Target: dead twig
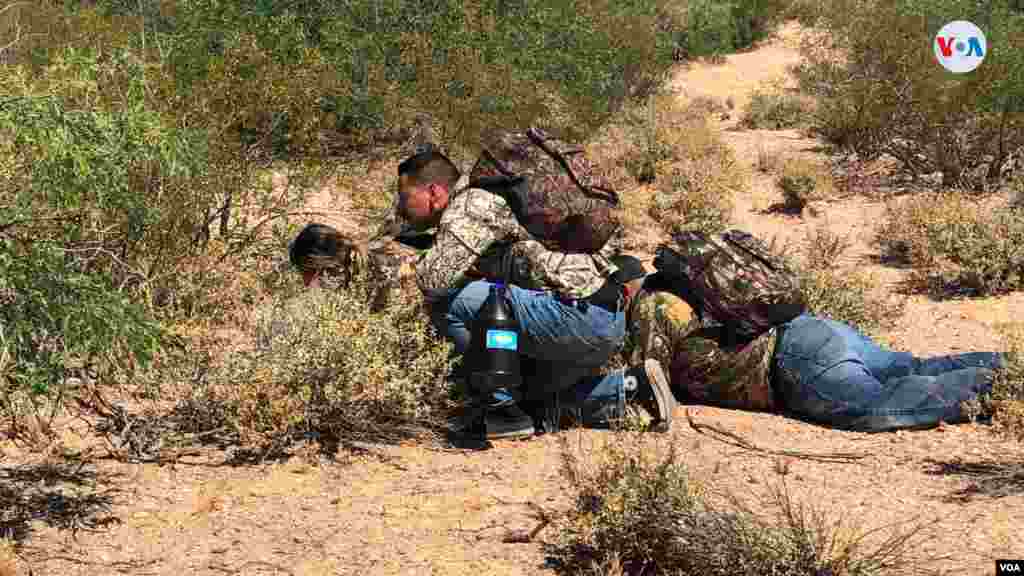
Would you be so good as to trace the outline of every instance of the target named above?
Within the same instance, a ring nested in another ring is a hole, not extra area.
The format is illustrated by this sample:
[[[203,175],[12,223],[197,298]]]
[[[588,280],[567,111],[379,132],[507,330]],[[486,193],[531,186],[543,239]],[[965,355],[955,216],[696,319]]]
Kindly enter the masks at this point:
[[[869,455],[865,453],[850,453],[842,452],[820,453],[812,453],[793,450],[774,450],[758,447],[741,436],[735,433],[710,424],[700,424],[695,422],[690,409],[686,409],[686,416],[690,426],[699,433],[752,452],[770,456],[783,456],[829,463],[855,463]]]
[[[533,529],[528,532],[518,531],[509,531],[502,540],[503,543],[531,543],[540,532],[552,522],[551,516],[540,506],[532,502],[525,503],[536,512],[540,522]]]
[[[254,566],[258,567],[271,568],[277,571],[294,576],[295,573],[287,568],[281,565],[265,561],[257,561],[249,561],[234,569],[221,565],[212,565],[208,568],[227,574],[240,574],[245,569]]]
[[[63,555],[54,555],[46,557],[48,561],[59,560],[81,566],[89,566],[111,568],[122,574],[131,574],[136,575],[157,573],[152,571],[142,572],[138,571],[153,566],[155,566],[161,562],[157,559],[142,561],[116,561],[105,563],[89,561],[79,558]]]

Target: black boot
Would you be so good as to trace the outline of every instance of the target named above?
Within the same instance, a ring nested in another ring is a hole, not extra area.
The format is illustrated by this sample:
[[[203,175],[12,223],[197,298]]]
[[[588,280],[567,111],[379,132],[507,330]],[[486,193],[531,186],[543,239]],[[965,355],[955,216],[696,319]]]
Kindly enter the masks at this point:
[[[656,360],[648,359],[642,366],[632,366],[624,370],[624,385],[627,402],[637,404],[646,410],[653,420],[651,429],[663,432],[669,430],[672,422],[676,401],[672,393],[667,379],[660,363]]]

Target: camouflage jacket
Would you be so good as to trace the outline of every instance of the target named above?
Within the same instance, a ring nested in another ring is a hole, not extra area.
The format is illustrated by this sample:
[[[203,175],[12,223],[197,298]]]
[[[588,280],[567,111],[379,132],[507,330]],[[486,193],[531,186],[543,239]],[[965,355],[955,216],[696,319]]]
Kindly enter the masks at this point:
[[[467,188],[453,195],[439,223],[433,246],[424,251],[416,265],[417,282],[428,301],[440,301],[451,291],[477,279],[500,279],[527,289],[556,291],[573,298],[583,298],[597,291],[617,269],[609,259],[616,247],[617,242],[610,242],[600,254],[566,254],[550,251],[533,239],[519,223],[505,200],[499,196],[480,189]]]
[[[725,344],[723,327],[699,320],[685,300],[669,292],[643,292],[636,297],[629,310],[628,345],[633,363],[649,358],[658,360],[668,374],[674,393],[683,401],[747,410],[772,411],[775,407],[770,380],[770,370],[777,337],[776,329],[772,329],[749,341],[730,346]]]

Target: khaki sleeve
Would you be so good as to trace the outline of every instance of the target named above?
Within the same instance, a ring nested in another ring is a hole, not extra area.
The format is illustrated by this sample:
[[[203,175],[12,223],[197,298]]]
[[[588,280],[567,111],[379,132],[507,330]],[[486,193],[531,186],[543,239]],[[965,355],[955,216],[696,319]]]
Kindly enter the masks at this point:
[[[577,297],[584,297],[594,293],[602,287],[609,272],[592,254],[568,254],[549,250],[541,243],[535,240],[523,240],[510,247],[512,262],[514,283],[524,288],[539,290],[551,290]]]
[[[505,201],[498,196],[481,190],[469,189],[454,197],[445,212],[438,227],[433,247],[425,251],[416,266],[417,285],[430,302],[446,296],[449,291],[463,285],[472,279],[471,272],[480,258],[497,242],[512,242],[522,237],[518,223]]]

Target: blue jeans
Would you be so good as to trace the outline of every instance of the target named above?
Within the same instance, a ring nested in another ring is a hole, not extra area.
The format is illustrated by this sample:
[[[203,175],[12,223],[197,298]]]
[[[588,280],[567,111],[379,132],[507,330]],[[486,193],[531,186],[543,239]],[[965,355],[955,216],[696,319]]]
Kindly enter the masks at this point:
[[[799,417],[842,429],[871,432],[936,426],[940,421],[951,423],[964,421],[960,404],[990,390],[993,370],[1004,365],[1004,356],[998,353],[980,352],[929,358],[918,358],[909,353],[886,350],[846,324],[803,314],[786,324],[775,353],[775,385],[788,411]]]
[[[625,396],[623,374],[618,371],[602,377],[591,376],[595,370],[605,364],[624,342],[626,320],[624,311],[613,313],[597,306],[588,306],[584,309],[571,303],[564,303],[549,293],[507,286],[507,294],[520,328],[519,348],[523,359],[525,396],[529,399],[538,399],[558,392],[561,404],[576,413],[583,425],[600,426],[624,415]],[[490,282],[476,281],[449,295],[447,302],[434,306],[432,319],[437,329],[453,341],[456,353],[462,355],[470,348],[471,323],[489,294]],[[501,405],[516,401],[508,390],[500,390],[493,394],[492,405]]]

